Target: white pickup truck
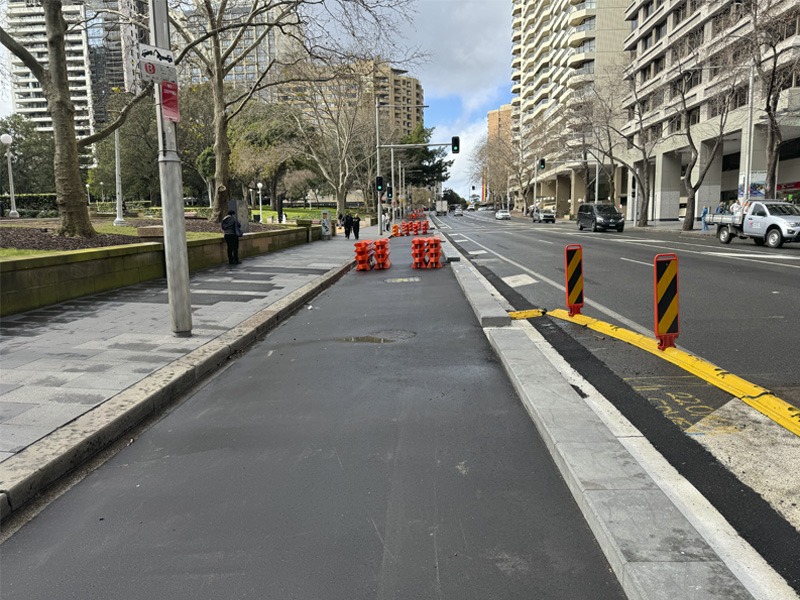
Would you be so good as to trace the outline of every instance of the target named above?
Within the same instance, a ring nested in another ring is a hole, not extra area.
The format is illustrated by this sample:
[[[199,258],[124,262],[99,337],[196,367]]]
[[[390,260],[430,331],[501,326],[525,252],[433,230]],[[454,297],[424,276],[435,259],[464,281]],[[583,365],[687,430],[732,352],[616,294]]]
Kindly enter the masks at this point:
[[[746,203],[739,214],[708,214],[705,222],[717,225],[717,237],[722,244],[729,244],[734,237],[752,238],[755,244],[760,246],[765,244],[772,248],[779,248],[786,242],[800,242],[800,207],[791,203],[772,200],[757,200]]]

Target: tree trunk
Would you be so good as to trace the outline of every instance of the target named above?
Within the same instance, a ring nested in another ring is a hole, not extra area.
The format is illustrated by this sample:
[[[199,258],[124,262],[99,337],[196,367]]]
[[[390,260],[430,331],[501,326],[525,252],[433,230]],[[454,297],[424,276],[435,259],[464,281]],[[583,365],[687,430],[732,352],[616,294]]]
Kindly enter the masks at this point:
[[[215,142],[214,146],[215,158],[215,181],[217,185],[217,191],[212,212],[212,220],[221,221],[228,211],[228,202],[230,198],[230,191],[229,180],[230,174],[229,161],[231,152],[228,137],[228,119],[225,101],[223,74],[219,72],[218,68],[215,68],[211,78],[214,106],[214,124]],[[227,192],[221,195],[220,190]]]
[[[77,145],[74,119],[75,111],[74,105],[70,97],[66,62],[65,41],[66,24],[62,14],[62,1],[42,2],[48,42],[49,81],[41,82],[52,120],[55,150],[54,157],[55,184],[60,221],[58,234],[63,236],[78,237],[93,237],[97,235],[91,223],[84,194],[85,189],[80,176],[80,163]]]
[[[696,196],[696,191],[695,187],[688,185],[688,176],[685,181],[687,189],[687,202],[685,215],[682,230],[685,231],[690,231],[694,228]]]

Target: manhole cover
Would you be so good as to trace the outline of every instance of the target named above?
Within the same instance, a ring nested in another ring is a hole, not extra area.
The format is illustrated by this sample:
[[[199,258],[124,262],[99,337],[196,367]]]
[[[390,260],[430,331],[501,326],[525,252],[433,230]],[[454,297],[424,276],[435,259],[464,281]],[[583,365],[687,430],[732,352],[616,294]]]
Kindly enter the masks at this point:
[[[372,332],[366,335],[340,338],[336,341],[356,343],[372,343],[377,344],[390,343],[407,340],[415,337],[416,333],[414,332],[399,330],[388,330],[382,331]]]

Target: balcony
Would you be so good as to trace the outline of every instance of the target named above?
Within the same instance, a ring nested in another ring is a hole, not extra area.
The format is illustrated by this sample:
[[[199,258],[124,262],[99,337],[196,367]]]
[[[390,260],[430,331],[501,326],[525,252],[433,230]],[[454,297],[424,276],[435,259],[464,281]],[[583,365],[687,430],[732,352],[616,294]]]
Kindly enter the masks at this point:
[[[578,69],[586,62],[594,60],[596,57],[593,46],[591,51],[583,49],[575,49],[577,50],[568,57],[567,65],[571,68]]]
[[[597,6],[595,1],[587,1],[573,7],[569,15],[568,20],[569,25],[573,27],[577,27],[587,18],[596,16],[597,12]]]
[[[582,30],[579,31],[577,28],[568,36],[568,45],[574,48],[579,46],[583,44],[589,40],[595,39],[595,32],[594,28],[590,29]]]

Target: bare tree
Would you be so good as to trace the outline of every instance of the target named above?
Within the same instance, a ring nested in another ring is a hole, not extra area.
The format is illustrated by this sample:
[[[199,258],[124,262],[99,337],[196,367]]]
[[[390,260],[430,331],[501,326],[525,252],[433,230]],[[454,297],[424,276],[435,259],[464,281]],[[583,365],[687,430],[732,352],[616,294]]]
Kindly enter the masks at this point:
[[[797,3],[783,0],[748,0],[735,3],[731,10],[733,19],[745,19],[750,21],[751,31],[740,39],[746,52],[735,54],[737,60],[743,59],[742,64],[749,62],[755,69],[757,80],[760,85],[764,112],[767,118],[766,137],[766,170],[765,193],[767,197],[776,197],[775,187],[779,156],[778,151],[783,140],[780,123],[779,102],[781,92],[792,85],[793,80],[800,75],[800,54],[791,40],[796,38],[800,8]]]
[[[0,42],[27,67],[41,86],[53,124],[55,185],[60,219],[58,234],[66,236],[93,237],[96,233],[90,221],[84,193],[84,186],[81,179],[79,150],[108,136],[123,123],[133,105],[148,95],[150,90],[146,89],[133,98],[131,102],[118,113],[118,118],[104,129],[81,140],[77,139],[75,127],[75,106],[70,95],[66,54],[65,37],[69,27],[80,27],[84,24],[68,24],[65,20],[60,0],[42,1],[47,41],[47,59],[46,66],[4,29],[0,26]]]
[[[296,70],[305,72],[299,76],[307,82],[294,88],[294,100],[298,109],[292,114],[296,125],[296,134],[301,143],[300,151],[306,160],[323,178],[335,193],[338,211],[344,212],[347,194],[352,188],[369,157],[373,154],[371,145],[374,141],[374,131],[372,99],[371,65],[360,62],[340,64],[336,67],[315,65],[296,66]]]
[[[210,84],[213,91],[216,171],[215,178],[217,187],[213,218],[219,220],[226,211],[229,197],[230,161],[229,123],[239,115],[250,99],[272,87],[295,81],[301,71],[289,68],[303,61],[322,58],[329,60],[346,52],[342,49],[356,39],[381,40],[380,31],[392,29],[393,17],[405,17],[412,0],[353,0],[331,3],[320,0],[223,0],[215,3],[205,0],[171,0],[170,19],[180,39],[176,63],[189,62]],[[246,63],[259,65],[253,78],[237,82],[234,94],[227,94],[224,82]],[[269,44],[269,55],[265,61],[256,63],[252,58],[265,44]]]

